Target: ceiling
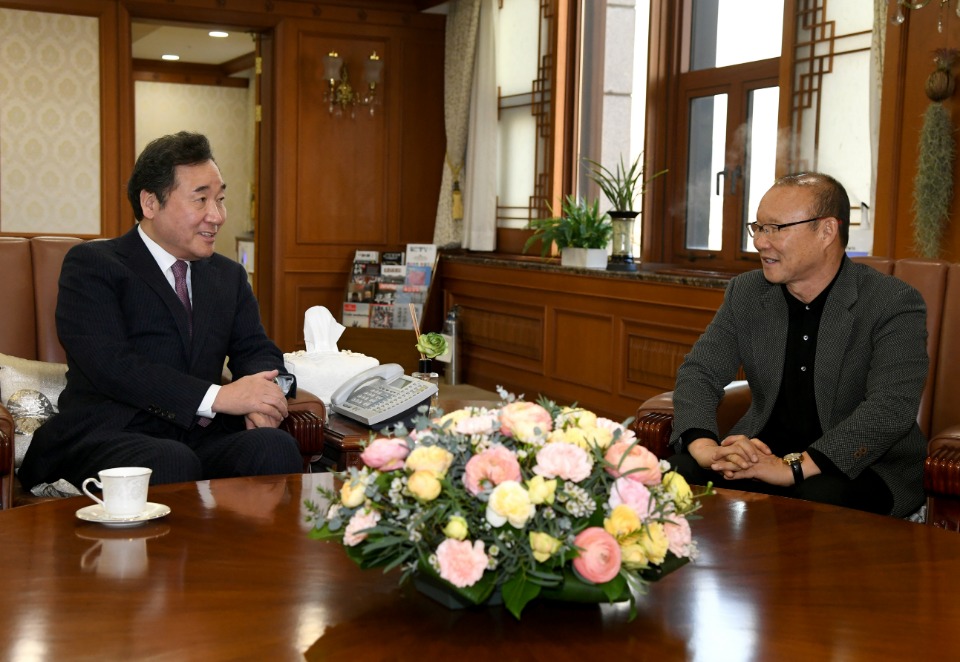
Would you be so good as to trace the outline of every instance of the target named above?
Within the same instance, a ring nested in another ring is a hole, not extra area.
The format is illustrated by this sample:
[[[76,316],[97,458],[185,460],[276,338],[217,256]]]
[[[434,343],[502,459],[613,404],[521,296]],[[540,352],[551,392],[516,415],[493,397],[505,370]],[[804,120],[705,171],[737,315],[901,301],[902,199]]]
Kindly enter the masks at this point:
[[[252,36],[244,32],[230,32],[227,38],[213,38],[208,35],[209,28],[195,28],[135,22],[131,26],[133,59],[160,60],[163,54],[176,54],[180,56],[179,62],[199,64],[220,65],[240,57],[254,52],[255,46]]]
[[[234,31],[224,28],[230,35],[226,38],[213,38],[208,35],[210,27],[196,28],[134,21],[131,28],[132,42],[132,54],[134,59],[160,60],[162,55],[170,53],[180,55],[180,63],[187,63],[211,65],[222,65],[235,59],[254,52],[255,46],[251,35],[243,31]],[[447,13],[447,5],[446,0],[379,0],[382,4],[400,6],[413,6],[428,13]]]

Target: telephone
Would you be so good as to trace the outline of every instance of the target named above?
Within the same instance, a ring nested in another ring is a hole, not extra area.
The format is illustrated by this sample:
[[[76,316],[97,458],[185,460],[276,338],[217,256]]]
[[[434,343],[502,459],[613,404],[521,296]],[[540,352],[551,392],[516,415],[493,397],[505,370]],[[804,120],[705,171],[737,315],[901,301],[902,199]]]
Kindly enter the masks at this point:
[[[348,417],[375,429],[379,429],[392,423],[411,418],[416,415],[419,407],[429,403],[430,398],[438,390],[437,385],[404,374],[403,369],[399,364],[384,364],[369,369],[349,379],[331,395],[331,407],[334,412]]]

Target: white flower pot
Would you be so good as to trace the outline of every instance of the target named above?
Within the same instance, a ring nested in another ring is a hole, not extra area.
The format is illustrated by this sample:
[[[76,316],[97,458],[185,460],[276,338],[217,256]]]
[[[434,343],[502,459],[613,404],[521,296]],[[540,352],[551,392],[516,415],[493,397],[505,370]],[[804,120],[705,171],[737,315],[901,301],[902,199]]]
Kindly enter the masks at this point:
[[[578,248],[568,247],[561,250],[561,266],[595,269],[606,269],[607,263],[607,254],[605,249],[583,248]]]

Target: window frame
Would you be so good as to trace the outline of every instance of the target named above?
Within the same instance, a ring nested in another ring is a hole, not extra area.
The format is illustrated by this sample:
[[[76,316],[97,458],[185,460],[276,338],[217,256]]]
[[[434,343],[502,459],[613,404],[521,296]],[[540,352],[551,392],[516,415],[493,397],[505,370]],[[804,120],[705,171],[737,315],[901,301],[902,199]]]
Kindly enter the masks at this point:
[[[741,249],[740,237],[745,230],[732,221],[725,222],[723,233],[724,249],[716,252],[685,249],[685,197],[689,102],[695,90],[702,97],[710,88],[719,92],[730,91],[721,85],[711,86],[708,80],[717,69],[688,72],[691,0],[651,0],[650,33],[647,96],[645,164],[649,173],[670,167],[669,174],[650,183],[644,198],[641,226],[642,236],[641,259],[650,266],[665,265],[737,273],[756,268],[759,258],[754,253]],[[780,100],[777,125],[781,135],[789,135],[792,87],[793,45],[795,30],[795,0],[784,0],[783,43],[780,57],[721,68],[721,70],[741,68],[740,89],[744,105],[748,90],[778,85]],[[729,136],[735,114],[733,105],[742,103],[731,96],[728,100],[727,132]],[[784,164],[779,156],[775,176],[784,174]]]
[[[676,133],[673,141],[675,157],[671,159],[674,176],[668,185],[668,198],[674,202],[671,208],[685,210],[689,143],[689,117],[692,100],[718,94],[727,94],[726,141],[727,154],[740,149],[734,143],[740,126],[745,124],[749,116],[748,97],[752,90],[779,86],[779,57],[762,60],[712,69],[689,72],[679,76]],[[669,246],[671,261],[695,262],[705,260],[734,264],[747,260],[754,267],[758,261],[757,254],[741,249],[746,226],[736,219],[743,214],[745,187],[740,186],[736,194],[725,194],[723,204],[725,222],[722,229],[722,247],[719,251],[686,248],[686,223],[683,211],[677,214],[672,225],[672,240]],[[737,165],[746,170],[745,160],[741,163],[724,162],[725,167]],[[725,177],[722,183],[725,189],[729,189],[729,183]],[[716,184],[713,176],[710,183],[711,188]]]

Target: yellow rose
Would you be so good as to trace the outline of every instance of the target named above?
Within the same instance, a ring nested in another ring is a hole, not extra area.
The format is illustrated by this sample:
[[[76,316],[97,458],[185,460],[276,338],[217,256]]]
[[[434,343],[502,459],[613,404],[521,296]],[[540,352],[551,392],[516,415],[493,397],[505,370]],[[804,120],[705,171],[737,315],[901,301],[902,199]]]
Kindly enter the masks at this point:
[[[449,425],[447,429],[452,430],[456,428],[457,423],[471,416],[470,410],[466,409],[459,409],[445,414],[436,421],[440,426],[449,421]]]
[[[665,532],[663,524],[656,522],[650,522],[645,526],[645,530],[639,537],[638,544],[642,546],[650,563],[657,564],[661,564],[664,560],[668,550],[669,542]]]
[[[563,430],[563,442],[578,446],[585,450],[590,450],[590,444],[583,429],[571,427]]]
[[[435,474],[435,477],[440,478],[444,477],[454,458],[450,452],[438,446],[417,446],[407,457],[405,463],[406,469],[413,472],[424,471],[429,471]]]
[[[440,481],[436,474],[431,471],[425,470],[420,470],[415,472],[408,478],[408,490],[415,498],[422,502],[428,502],[437,498],[441,491],[442,486]]]
[[[508,521],[513,527],[518,529],[522,528],[535,513],[535,507],[531,501],[528,492],[518,482],[509,480],[501,483],[494,488],[490,495],[486,512],[486,519],[492,526],[497,527],[503,526]]]
[[[340,491],[341,502],[344,507],[349,508],[354,508],[363,504],[366,498],[365,493],[367,485],[366,476],[362,474],[351,479],[343,484]]]
[[[615,507],[611,513],[610,517],[604,519],[604,529],[613,536],[621,543],[628,542],[639,532],[641,525],[639,518],[633,509],[625,504],[622,504]]]
[[[469,532],[467,521],[463,517],[457,516],[451,516],[443,530],[443,532],[446,537],[461,541],[465,539]]]
[[[667,473],[663,476],[662,483],[663,486],[671,496],[678,510],[682,513],[687,511],[693,504],[693,496],[691,488],[683,476],[676,472],[672,471]]]
[[[559,550],[561,545],[561,541],[543,532],[530,532],[529,537],[530,545],[535,559],[539,562],[543,563]]]
[[[588,410],[580,408],[563,407],[558,421],[558,425],[572,425],[583,429],[596,427],[597,422],[597,418],[596,414]]]
[[[632,543],[632,544],[621,546],[621,562],[624,567],[629,570],[634,570],[647,567],[648,561],[644,548],[640,544]]]
[[[604,449],[608,448],[612,442],[613,438],[613,433],[609,430],[604,428],[595,427],[583,430],[584,435],[591,445]]]
[[[556,479],[546,480],[543,476],[537,475],[527,482],[527,488],[530,500],[534,505],[547,504],[551,504],[554,502],[557,483]]]

